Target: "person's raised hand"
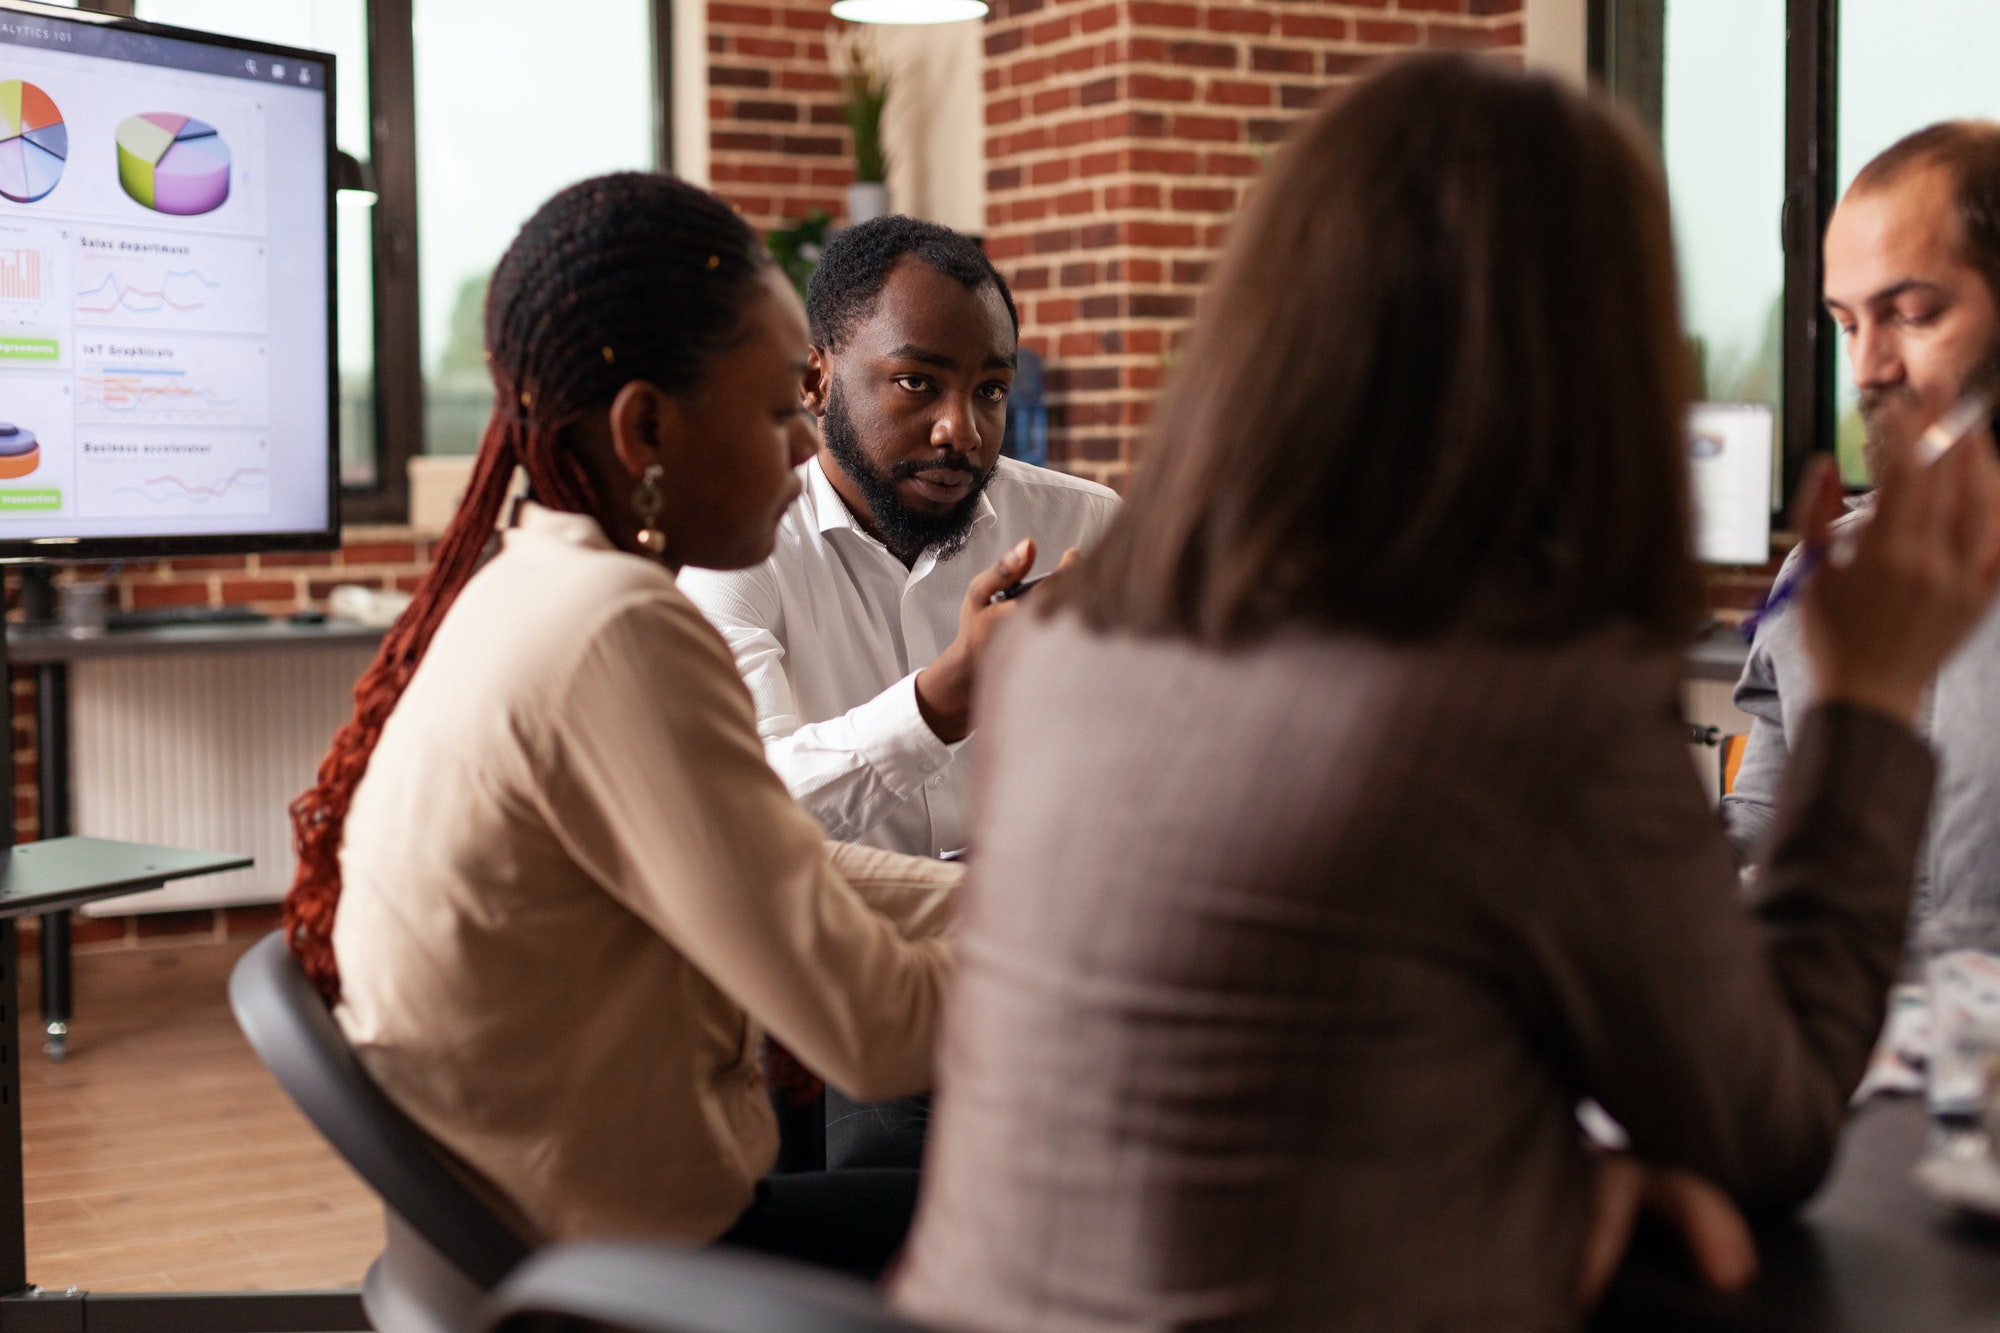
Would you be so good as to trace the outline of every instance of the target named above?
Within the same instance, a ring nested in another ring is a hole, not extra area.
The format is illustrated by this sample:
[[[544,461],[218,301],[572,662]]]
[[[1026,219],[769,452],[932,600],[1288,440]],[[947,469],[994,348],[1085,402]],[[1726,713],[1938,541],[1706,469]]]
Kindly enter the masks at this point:
[[[1015,600],[993,603],[992,596],[1023,578],[1034,565],[1036,547],[1032,539],[1023,539],[992,566],[973,577],[960,607],[958,634],[933,662],[918,673],[915,683],[919,712],[936,735],[948,744],[962,740],[969,734],[972,701],[980,664],[993,629],[1016,608]]]
[[[1884,464],[1871,514],[1849,544],[1829,532],[1841,509],[1839,478],[1828,460],[1816,460],[1801,485],[1799,512],[1804,538],[1821,561],[1803,594],[1801,625],[1823,700],[1863,704],[1912,725],[1925,690],[1943,662],[1984,616],[2000,583],[2000,464],[1990,432],[1983,426],[1927,467],[1909,450],[1898,450]]]
[[[1683,1169],[1652,1167],[1625,1153],[1602,1153],[1595,1157],[1591,1216],[1576,1293],[1577,1309],[1590,1310],[1601,1299],[1622,1261],[1640,1211],[1652,1213],[1672,1228],[1680,1238],[1701,1281],[1717,1291],[1737,1291],[1753,1279],[1759,1266],[1754,1240],[1744,1218],[1726,1194],[1703,1177]]]

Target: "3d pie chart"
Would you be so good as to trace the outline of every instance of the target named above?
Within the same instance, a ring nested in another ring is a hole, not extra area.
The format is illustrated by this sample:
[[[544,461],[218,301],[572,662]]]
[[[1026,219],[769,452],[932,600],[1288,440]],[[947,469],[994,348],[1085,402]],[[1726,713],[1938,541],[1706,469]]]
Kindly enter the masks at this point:
[[[27,476],[36,470],[40,461],[39,447],[35,433],[10,423],[0,422],[0,479],[12,479]]]
[[[151,112],[129,117],[119,123],[115,134],[120,182],[126,194],[138,204],[156,212],[185,216],[209,213],[228,199],[231,159],[228,146],[211,125],[181,114]]]
[[[67,155],[67,132],[61,114],[49,96],[38,86],[19,79],[0,81],[0,196],[18,203],[33,203],[48,195],[60,180]]]

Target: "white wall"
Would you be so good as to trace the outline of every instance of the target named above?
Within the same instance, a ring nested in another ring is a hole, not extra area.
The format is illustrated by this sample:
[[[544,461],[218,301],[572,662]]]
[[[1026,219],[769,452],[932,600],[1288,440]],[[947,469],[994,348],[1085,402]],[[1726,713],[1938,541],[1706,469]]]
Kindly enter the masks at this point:
[[[884,145],[888,156],[892,208],[975,234],[985,231],[985,188],[983,50],[984,25],[977,20],[939,25],[878,25],[872,29],[890,77],[890,93],[884,116]]]
[[[706,24],[706,0],[669,0],[672,38],[673,88],[673,167],[675,174],[691,183],[705,187],[709,186],[708,47]]]
[[[1526,0],[1524,18],[1525,63],[1529,68],[1541,70],[1567,78],[1581,87],[1587,80],[1587,0]]]

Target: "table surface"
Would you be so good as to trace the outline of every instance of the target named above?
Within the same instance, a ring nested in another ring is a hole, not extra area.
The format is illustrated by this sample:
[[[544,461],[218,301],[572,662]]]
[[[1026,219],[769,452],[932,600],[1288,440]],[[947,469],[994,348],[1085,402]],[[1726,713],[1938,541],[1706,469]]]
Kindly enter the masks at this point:
[[[1853,1117],[1828,1184],[1798,1217],[1760,1230],[1761,1277],[1748,1291],[1726,1298],[1699,1289],[1678,1257],[1663,1244],[1638,1248],[1592,1328],[1594,1333],[1647,1333],[1651,1330],[1746,1333],[1877,1333],[1904,1329],[1936,1333],[2000,1329],[2000,1222],[1963,1216],[1923,1194],[1911,1176],[1929,1133],[1929,1116],[1919,1098],[1878,1099]]]
[[[387,629],[354,621],[331,618],[319,624],[300,624],[284,619],[173,625],[136,629],[110,630],[100,634],[82,637],[68,635],[59,625],[7,625],[5,635],[6,658],[18,666],[93,658],[273,648],[303,648],[347,643],[368,644],[379,642]]]
[[[1716,628],[1692,645],[1687,654],[1687,676],[1692,679],[1703,679],[1735,682],[1740,676],[1749,652],[1749,644],[1738,629],[1729,627]]]
[[[163,882],[251,866],[254,858],[243,854],[206,852],[102,838],[71,836],[44,840],[0,850],[0,918],[11,918],[158,887]]]

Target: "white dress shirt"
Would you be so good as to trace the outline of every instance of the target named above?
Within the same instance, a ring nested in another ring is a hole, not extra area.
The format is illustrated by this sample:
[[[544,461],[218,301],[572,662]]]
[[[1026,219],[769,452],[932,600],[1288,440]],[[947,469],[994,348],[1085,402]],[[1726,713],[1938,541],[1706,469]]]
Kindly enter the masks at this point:
[[[916,855],[935,855],[965,847],[970,813],[970,739],[952,746],[941,741],[919,714],[914,676],[956,638],[961,604],[971,579],[1026,536],[1038,544],[1033,576],[1053,570],[1068,547],[1088,548],[1102,534],[1117,509],[1116,493],[1090,481],[1005,458],[979,501],[967,544],[942,564],[927,551],[909,569],[859,524],[814,458],[798,469],[804,490],[781,524],[772,558],[751,570],[731,572],[685,569],[679,586],[721,632],[752,695],[768,759],[795,795],[833,837]]]

